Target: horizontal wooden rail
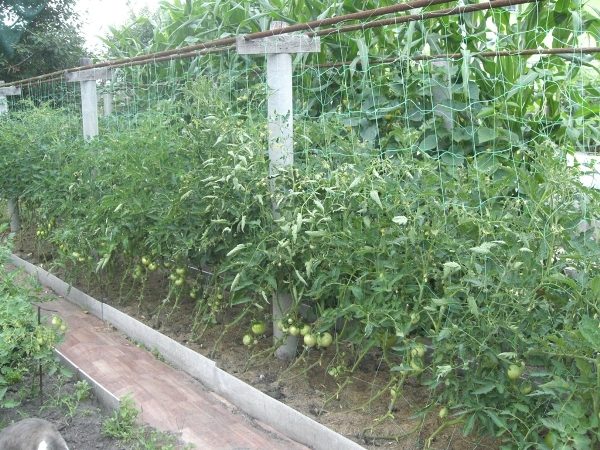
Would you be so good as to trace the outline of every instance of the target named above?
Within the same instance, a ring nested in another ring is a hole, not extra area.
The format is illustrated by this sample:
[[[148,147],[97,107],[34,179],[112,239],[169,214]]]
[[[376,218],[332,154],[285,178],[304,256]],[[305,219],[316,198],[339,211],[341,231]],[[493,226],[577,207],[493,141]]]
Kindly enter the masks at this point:
[[[208,41],[189,46],[133,57],[106,61],[62,70],[9,83],[5,86],[20,85],[48,79],[52,80],[60,78],[69,72],[105,67],[124,67],[175,59],[179,59],[197,56],[199,51],[214,49],[213,51],[227,51],[236,41],[236,36]],[[404,3],[318,20],[295,24],[283,28],[252,33],[244,35],[244,39],[250,40],[299,31],[312,30],[323,26],[332,25],[354,20],[365,20],[386,15],[446,3],[450,0],[413,0]],[[540,2],[544,0],[494,0],[487,3],[454,7],[425,13],[406,15],[354,25],[311,31],[307,34],[315,36],[327,36],[335,34],[391,25],[395,25],[408,22],[459,14],[521,4]]]

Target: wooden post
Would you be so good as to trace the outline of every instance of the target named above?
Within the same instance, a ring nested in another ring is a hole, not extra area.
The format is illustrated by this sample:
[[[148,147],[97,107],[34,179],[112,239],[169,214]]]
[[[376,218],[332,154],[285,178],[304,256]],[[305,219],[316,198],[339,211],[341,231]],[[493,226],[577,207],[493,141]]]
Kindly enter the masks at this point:
[[[239,54],[266,55],[267,63],[268,111],[268,140],[270,189],[273,194],[277,192],[276,187],[280,173],[290,170],[293,166],[293,108],[292,77],[293,73],[292,60],[292,53],[320,52],[320,41],[318,37],[311,37],[303,35],[279,35],[261,39],[246,41],[243,35],[237,38],[236,46]],[[298,344],[298,338],[284,334],[275,324],[286,316],[293,306],[293,299],[289,292],[279,291],[274,294],[272,307],[273,323],[273,334],[275,342],[279,345],[275,353],[278,358],[287,360],[295,358]],[[271,29],[287,27],[287,23],[275,21],[271,24]],[[273,208],[273,213],[275,220],[281,215],[274,201]]]
[[[85,139],[92,139],[98,135],[98,110],[97,84],[97,80],[105,79],[110,76],[110,70],[106,67],[102,68],[96,68],[67,73],[66,78],[67,82],[80,82],[82,110],[83,132]],[[91,64],[91,58],[83,58],[79,61],[81,65],[87,65]]]
[[[13,234],[21,230],[21,226],[19,210],[18,197],[10,198],[7,201],[8,216],[10,221],[10,229]],[[15,86],[7,87],[2,87],[5,81],[0,81],[0,115],[3,114],[8,113],[8,109],[7,96],[16,95],[21,95],[21,89]]]

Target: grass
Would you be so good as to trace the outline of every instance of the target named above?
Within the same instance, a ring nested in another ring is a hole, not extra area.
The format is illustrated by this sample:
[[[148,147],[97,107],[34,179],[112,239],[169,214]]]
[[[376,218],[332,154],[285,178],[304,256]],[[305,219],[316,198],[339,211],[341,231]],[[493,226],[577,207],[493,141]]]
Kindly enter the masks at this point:
[[[125,396],[121,401],[119,409],[115,411],[103,424],[103,433],[108,436],[112,437],[127,443],[135,450],[175,450],[177,447],[177,440],[173,435],[150,429],[147,427],[138,424],[137,420],[139,413],[131,397]],[[190,445],[186,445],[183,449],[191,449],[195,447]]]

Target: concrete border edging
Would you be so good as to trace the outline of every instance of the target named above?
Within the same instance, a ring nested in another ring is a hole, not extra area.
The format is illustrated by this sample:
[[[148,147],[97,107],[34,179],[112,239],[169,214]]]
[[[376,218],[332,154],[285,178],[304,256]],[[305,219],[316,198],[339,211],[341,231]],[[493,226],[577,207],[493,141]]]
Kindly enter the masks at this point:
[[[289,438],[317,450],[365,450],[362,446],[330,429],[242,381],[219,368],[213,361],[112,307],[99,301],[66,283],[59,278],[13,254],[10,258],[11,263],[23,269],[28,273],[35,276],[40,283],[71,302],[85,309],[93,315],[109,323],[129,337],[143,344],[148,348],[157,350],[170,364],[196,378],[208,388],[236,406],[246,414],[272,427]]]
[[[110,411],[119,409],[120,405],[120,400],[92,377],[78,366],[65,355],[56,349],[54,351],[63,365],[67,366],[73,370],[79,378],[85,380],[90,385],[93,392],[100,405],[104,407],[105,410]]]

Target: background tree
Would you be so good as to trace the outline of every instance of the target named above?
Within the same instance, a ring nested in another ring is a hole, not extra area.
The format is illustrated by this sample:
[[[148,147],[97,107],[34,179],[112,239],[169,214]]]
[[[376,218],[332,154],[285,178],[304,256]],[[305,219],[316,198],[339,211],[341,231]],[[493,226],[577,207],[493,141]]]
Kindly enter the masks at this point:
[[[74,9],[75,0],[54,0],[50,2],[43,0],[0,0],[0,40],[3,44],[0,48],[0,79],[9,82],[74,66],[84,52],[84,41],[80,31],[80,20]]]

